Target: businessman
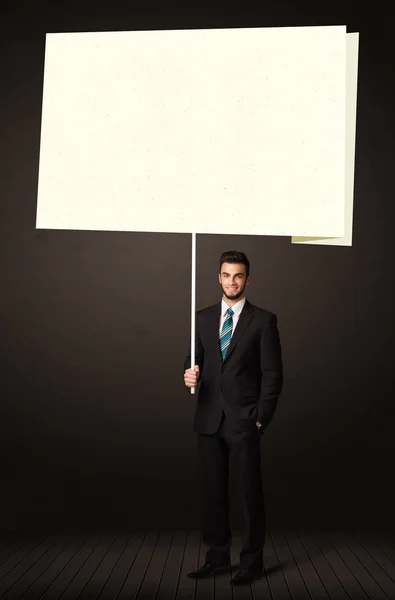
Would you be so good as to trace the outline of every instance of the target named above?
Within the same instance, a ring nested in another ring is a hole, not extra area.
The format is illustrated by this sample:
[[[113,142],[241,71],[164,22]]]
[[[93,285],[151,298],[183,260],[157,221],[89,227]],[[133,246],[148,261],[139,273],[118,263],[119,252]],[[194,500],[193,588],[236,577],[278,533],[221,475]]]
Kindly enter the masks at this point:
[[[195,369],[191,368],[190,350],[184,364],[184,383],[189,388],[198,386],[194,425],[194,429],[198,436],[198,451],[201,463],[202,483],[202,540],[208,547],[204,565],[187,575],[192,578],[207,577],[230,570],[231,533],[229,519],[228,477],[230,454],[234,459],[240,485],[245,521],[245,540],[240,555],[240,569],[229,583],[233,585],[250,584],[263,576],[263,549],[265,537],[265,518],[261,474],[260,441],[275,412],[283,381],[281,348],[276,315],[252,304],[245,298],[245,290],[250,281],[250,263],[243,252],[229,251],[220,255],[219,282],[223,293],[221,302],[196,312],[195,345]]]

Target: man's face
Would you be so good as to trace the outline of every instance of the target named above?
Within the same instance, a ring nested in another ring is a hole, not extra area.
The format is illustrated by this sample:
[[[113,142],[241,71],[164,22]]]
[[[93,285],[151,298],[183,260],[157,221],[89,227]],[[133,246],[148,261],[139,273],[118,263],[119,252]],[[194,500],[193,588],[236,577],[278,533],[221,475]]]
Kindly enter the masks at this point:
[[[246,285],[250,282],[250,276],[246,278],[246,268],[245,264],[229,263],[224,262],[221,266],[221,272],[219,275],[219,282],[225,297],[230,300],[238,300],[243,296]]]

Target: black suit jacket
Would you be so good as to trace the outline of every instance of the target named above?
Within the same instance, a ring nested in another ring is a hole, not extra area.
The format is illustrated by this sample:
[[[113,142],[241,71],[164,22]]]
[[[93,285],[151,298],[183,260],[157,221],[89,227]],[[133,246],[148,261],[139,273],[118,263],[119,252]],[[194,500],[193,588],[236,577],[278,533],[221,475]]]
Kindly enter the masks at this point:
[[[276,315],[253,305],[247,299],[241,312],[224,361],[221,355],[219,337],[221,302],[196,312],[195,343],[195,362],[200,368],[194,426],[195,432],[208,434],[215,433],[221,421],[223,411],[232,424],[235,431],[241,431],[256,427],[256,421],[262,422],[261,434],[273,417],[282,388],[283,379],[282,355]],[[189,339],[189,350],[184,363],[184,370],[191,367],[190,344]]]

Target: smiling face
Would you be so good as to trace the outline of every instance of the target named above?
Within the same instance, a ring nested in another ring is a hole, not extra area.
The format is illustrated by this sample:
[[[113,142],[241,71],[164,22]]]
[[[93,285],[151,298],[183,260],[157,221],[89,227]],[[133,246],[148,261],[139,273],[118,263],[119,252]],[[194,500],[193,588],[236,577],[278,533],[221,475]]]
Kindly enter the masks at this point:
[[[246,285],[248,285],[250,281],[250,276],[246,277],[246,267],[244,264],[232,263],[228,263],[224,262],[221,266],[221,271],[219,275],[219,282],[221,286],[223,294],[223,299],[231,306],[243,298]]]

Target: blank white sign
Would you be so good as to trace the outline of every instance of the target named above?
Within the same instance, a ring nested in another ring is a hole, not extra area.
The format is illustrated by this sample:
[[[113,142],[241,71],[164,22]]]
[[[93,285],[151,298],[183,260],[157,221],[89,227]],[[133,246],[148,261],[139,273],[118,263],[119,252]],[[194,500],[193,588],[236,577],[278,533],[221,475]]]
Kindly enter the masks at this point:
[[[353,227],[354,185],[355,151],[356,127],[357,90],[358,72],[358,63],[359,33],[349,33],[347,36],[347,55],[346,78],[346,129],[345,148],[346,152],[345,159],[345,196],[344,209],[345,231],[342,237],[319,238],[309,237],[292,237],[292,243],[327,245],[348,246],[352,246]]]
[[[340,237],[345,234],[346,26],[70,33],[47,34],[46,44],[37,215],[36,228],[56,229],[274,235]]]

